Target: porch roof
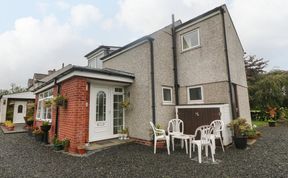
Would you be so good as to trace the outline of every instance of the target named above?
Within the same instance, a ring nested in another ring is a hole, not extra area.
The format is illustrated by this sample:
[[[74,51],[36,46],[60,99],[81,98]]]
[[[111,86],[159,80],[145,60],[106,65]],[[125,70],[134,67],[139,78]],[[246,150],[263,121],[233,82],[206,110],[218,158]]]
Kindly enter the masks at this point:
[[[100,69],[83,66],[78,66],[69,64],[63,68],[42,79],[43,84],[42,84],[34,89],[33,91],[36,92],[44,87],[45,87],[52,84],[56,81],[58,83],[62,82],[62,81],[72,77],[75,76],[81,76],[87,78],[94,79],[109,80],[118,82],[131,83],[133,82],[135,77],[133,73],[107,68]]]
[[[11,99],[35,99],[35,95],[31,92],[22,92],[20,93],[16,93],[7,95],[3,95],[2,98]]]

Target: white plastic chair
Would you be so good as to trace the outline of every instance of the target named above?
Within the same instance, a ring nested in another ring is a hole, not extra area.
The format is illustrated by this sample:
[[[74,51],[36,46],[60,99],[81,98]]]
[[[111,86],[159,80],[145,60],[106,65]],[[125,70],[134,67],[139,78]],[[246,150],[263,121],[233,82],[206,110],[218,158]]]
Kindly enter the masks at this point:
[[[215,141],[216,139],[220,139],[220,141],[222,148],[223,152],[225,152],[224,145],[223,146],[223,141],[222,134],[224,126],[224,122],[221,120],[215,120],[211,122],[210,126],[213,126],[214,128],[214,133],[213,133],[215,137]]]
[[[169,121],[167,131],[168,129],[168,134],[169,138],[171,137],[172,142],[172,146],[173,152],[175,149],[174,145],[174,140],[176,139],[180,139],[181,141],[181,148],[183,148],[183,141],[184,139],[185,143],[186,154],[188,154],[188,141],[190,138],[189,136],[184,134],[184,122],[182,120],[178,119],[173,119]]]
[[[212,126],[208,125],[204,125],[199,127],[198,127],[195,132],[195,136],[194,134],[190,139],[190,152],[189,156],[191,159],[192,153],[192,144],[193,146],[193,152],[194,150],[194,145],[197,145],[198,153],[198,159],[199,163],[202,163],[202,148],[205,147],[205,153],[208,158],[208,147],[210,147],[211,154],[212,158],[212,161],[215,162],[214,157],[215,152],[214,149],[214,140],[211,140],[215,138],[213,137],[212,136],[214,128]],[[196,137],[199,131],[200,135],[200,139],[199,140],[195,140]]]
[[[154,137],[154,154],[156,154],[156,145],[158,140],[165,140],[166,142],[168,155],[170,155],[170,141],[169,136],[166,135],[165,130],[161,129],[157,129],[151,121],[150,124],[152,128]]]

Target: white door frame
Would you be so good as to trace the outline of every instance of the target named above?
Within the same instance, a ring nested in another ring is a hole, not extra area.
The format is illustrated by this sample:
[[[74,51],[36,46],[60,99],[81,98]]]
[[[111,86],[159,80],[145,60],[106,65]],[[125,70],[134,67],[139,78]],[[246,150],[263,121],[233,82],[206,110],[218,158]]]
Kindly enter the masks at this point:
[[[15,101],[14,105],[13,118],[13,123],[25,123],[24,117],[26,116],[27,105],[27,101]],[[18,108],[21,104],[22,106],[22,113],[18,113]]]
[[[113,112],[113,102],[114,94],[118,94],[120,93],[115,93],[115,88],[122,88],[124,92],[124,88],[106,85],[99,85],[92,83],[90,85],[90,95],[89,120],[89,124],[88,128],[89,132],[88,141],[91,142],[115,138],[119,137],[119,134],[113,134],[113,130],[114,122],[113,124],[114,119]],[[97,92],[101,90],[101,89],[107,92],[106,101],[106,119],[108,126],[106,128],[110,130],[103,130],[104,134],[99,130],[97,132],[95,129],[98,129],[96,123],[96,97]],[[123,126],[124,128],[125,118],[125,112],[123,112]],[[97,133],[98,132],[99,135],[96,135]]]

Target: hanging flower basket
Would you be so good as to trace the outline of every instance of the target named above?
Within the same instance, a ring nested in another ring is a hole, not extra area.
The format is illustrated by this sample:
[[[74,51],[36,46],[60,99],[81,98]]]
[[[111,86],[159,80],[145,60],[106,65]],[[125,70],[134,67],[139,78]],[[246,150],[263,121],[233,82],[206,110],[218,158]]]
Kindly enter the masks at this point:
[[[61,95],[57,95],[59,96],[53,98],[53,105],[57,106],[55,107],[60,107],[67,108],[67,98]]]
[[[122,109],[123,108],[125,110],[127,110],[131,108],[131,104],[129,100],[127,99],[126,99],[122,101],[120,105]]]

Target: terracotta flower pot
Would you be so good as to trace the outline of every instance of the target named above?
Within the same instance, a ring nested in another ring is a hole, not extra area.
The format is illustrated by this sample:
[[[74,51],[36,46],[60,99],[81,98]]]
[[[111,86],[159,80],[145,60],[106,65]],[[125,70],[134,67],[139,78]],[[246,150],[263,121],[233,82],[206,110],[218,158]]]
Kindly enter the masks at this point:
[[[156,146],[156,148],[162,149],[165,148],[166,144],[166,142],[161,140],[162,141],[157,141]]]
[[[7,127],[5,128],[9,131],[13,131],[14,130],[14,126],[12,127]]]
[[[78,154],[81,154],[82,155],[86,153],[86,151],[85,146],[78,146],[77,149]]]

